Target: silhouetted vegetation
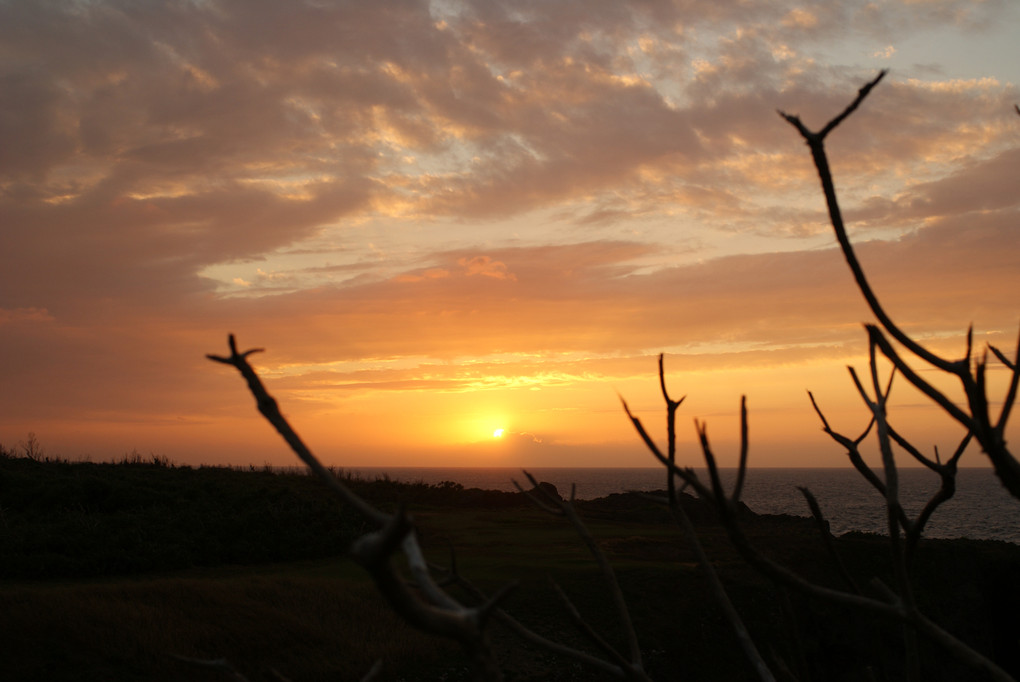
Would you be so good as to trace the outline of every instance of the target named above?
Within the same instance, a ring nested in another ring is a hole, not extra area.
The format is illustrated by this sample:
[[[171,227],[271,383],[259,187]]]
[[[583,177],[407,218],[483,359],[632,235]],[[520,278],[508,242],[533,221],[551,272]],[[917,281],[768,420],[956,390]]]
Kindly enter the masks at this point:
[[[223,564],[244,564],[338,555],[363,527],[360,521],[344,511],[336,500],[307,476],[238,471],[211,467],[194,468],[140,461],[119,464],[36,460],[0,456],[0,502],[3,508],[0,542],[4,549],[0,577],[35,578],[119,575]]]
[[[116,463],[79,462],[47,457],[30,457],[17,448],[0,448],[0,545],[3,549],[0,577],[25,579],[122,575],[229,564],[250,564],[341,556],[352,540],[367,530],[364,521],[341,504],[319,481],[303,472],[275,472],[269,468],[247,468],[174,466],[166,457],[131,454]],[[404,503],[421,509],[434,505],[500,508],[527,505],[521,494],[469,489],[449,481],[431,486],[421,482],[401,483],[384,478],[364,479],[337,472],[367,498],[389,508]]]
[[[342,556],[347,545],[360,530],[315,477],[262,469],[188,468],[131,455],[119,463],[69,462],[52,458],[35,461],[4,451],[0,459],[0,497],[4,511],[0,596],[0,669],[4,679],[91,680],[230,679],[224,672],[176,659],[226,659],[249,680],[274,680],[273,668],[293,680],[359,679],[378,658],[386,661],[379,680],[469,679],[470,660],[453,645],[414,631],[380,601],[367,578]],[[419,539],[430,561],[447,565],[451,546],[456,548],[458,567],[482,591],[495,591],[512,579],[521,583],[502,606],[542,635],[594,652],[563,611],[556,589],[566,591],[593,627],[618,634],[602,582],[592,579],[591,564],[569,525],[552,523],[521,494],[468,489],[451,482],[435,485],[343,477],[363,494],[389,504],[401,498],[414,508]],[[733,655],[734,637],[718,610],[692,548],[657,498],[661,493],[630,493],[574,502],[615,570],[643,648],[649,677],[692,680],[753,680],[745,659]],[[788,594],[745,565],[709,506],[683,494],[682,501],[733,600],[759,644],[804,668],[800,679],[860,679],[870,667],[895,672],[899,655],[889,624]],[[1020,608],[1020,546],[986,541],[928,541],[920,545],[916,578],[926,611],[1015,671],[1016,608]],[[824,585],[840,583],[810,518],[758,516],[745,508],[741,518],[749,536],[770,555]],[[599,673],[528,644],[502,626],[490,630],[495,653],[508,677],[520,680],[603,680]],[[852,533],[835,541],[850,573],[859,580],[892,578],[884,538]],[[966,677],[966,671],[942,653],[926,649],[926,659],[937,675]],[[793,634],[791,618],[812,633],[811,638]]]

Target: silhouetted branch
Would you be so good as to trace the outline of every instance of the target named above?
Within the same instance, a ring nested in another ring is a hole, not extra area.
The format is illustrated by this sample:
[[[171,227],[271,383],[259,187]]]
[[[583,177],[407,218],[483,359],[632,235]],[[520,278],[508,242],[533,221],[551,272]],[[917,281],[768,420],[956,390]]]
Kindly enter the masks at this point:
[[[625,400],[621,397],[621,402],[625,412],[646,446],[659,462],[669,469],[694,490],[700,498],[708,500],[712,499],[712,493],[701,482],[695,472],[689,468],[681,468],[674,463],[670,463],[668,457],[664,455],[648,434],[639,418],[635,417],[631,412]]]
[[[967,429],[972,429],[976,427],[976,423],[972,417],[958,407],[948,398],[926,381],[902,359],[880,329],[873,325],[866,325],[870,343],[878,346],[884,355],[908,381],[941,407],[945,411]],[[965,363],[969,368],[969,360]]]
[[[691,469],[682,469],[669,462],[623,400],[624,410],[649,450],[663,466],[673,469],[677,476],[690,483],[702,499],[711,504],[734,546],[747,563],[778,585],[791,589],[805,596],[847,606],[914,628],[964,663],[985,673],[992,679],[1004,682],[1013,679],[996,664],[954,637],[919,612],[914,606],[908,584],[899,593],[884,589],[885,601],[822,586],[807,580],[763,554],[750,542],[737,516],[735,501],[725,495],[720,481],[715,457],[709,445],[705,425],[696,422],[702,453],[712,481],[711,489],[702,484]],[[860,390],[867,403],[883,408],[891,383],[884,387],[878,382],[877,369],[872,374],[872,382],[877,398],[872,401],[862,386]],[[887,484],[884,489],[889,509],[898,509],[898,490],[890,496]],[[898,512],[890,512],[890,528],[895,528],[902,515],[901,507]],[[873,413],[873,421],[883,430],[884,416]],[[829,432],[833,433],[811,396],[812,402]],[[746,413],[742,411],[742,434],[746,433]],[[904,585],[906,575],[901,571],[898,577],[898,584]],[[904,553],[897,548],[893,555],[902,557]],[[901,567],[905,565],[903,558],[897,560]],[[913,636],[907,631],[908,641]],[[886,449],[890,439],[886,436]]]
[[[869,305],[884,327],[899,341],[917,355],[945,371],[955,371],[954,363],[949,363],[931,353],[915,342],[901,330],[886,313],[870,286],[850,243],[836,196],[836,192],[824,146],[825,137],[857,109],[870,92],[888,73],[883,69],[875,78],[860,89],[858,95],[850,105],[817,132],[812,132],[803,124],[798,116],[779,112],[782,117],[797,129],[810,148],[822,185],[832,225],[857,284]]]
[[[825,547],[840,575],[855,594],[861,595],[862,593],[855,581],[849,573],[844,563],[838,553],[833,542],[828,523],[825,519],[818,501],[807,487],[797,486],[807,502],[813,518],[816,522]]]
[[[528,472],[523,472],[533,486],[532,492],[537,493],[528,496],[542,508],[555,514],[565,516],[596,562],[602,574],[604,582],[608,588],[620,622],[627,640],[629,652],[628,673],[646,679],[643,671],[641,651],[626,601],[621,590],[614,571],[592,535],[577,513],[573,504],[574,490],[569,501],[555,498],[542,489],[537,480]],[[618,657],[623,660],[627,660],[614,651],[614,660]],[[519,490],[524,490],[514,481]]]
[[[667,430],[668,450],[667,455],[669,462],[675,463],[676,446],[675,429],[675,418],[676,412],[687,396],[682,397],[678,400],[671,400],[666,387],[664,369],[664,354],[659,353],[658,367],[661,392],[667,407]],[[676,493],[675,486],[675,475],[672,470],[667,468],[667,493],[670,500],[674,499]]]
[[[361,678],[360,682],[371,682],[377,678],[381,674],[383,667],[383,660],[377,660],[366,674]]]
[[[389,521],[389,516],[373,507],[358,496],[322,465],[282,415],[276,401],[266,390],[262,382],[246,359],[251,355],[265,350],[260,348],[252,349],[238,353],[234,335],[227,337],[231,355],[226,357],[208,354],[207,359],[232,366],[238,370],[247,383],[249,390],[255,398],[259,412],[280,434],[298,457],[339,495],[342,500],[377,525],[382,525]]]
[[[605,654],[622,670],[632,669],[633,665],[600,635],[596,632],[580,613],[569,597],[556,582],[551,581],[551,585],[571,619],[577,628]]]
[[[809,398],[816,413],[823,422],[823,431],[846,449],[848,457],[859,474],[879,492],[883,499],[887,499],[887,489],[886,485],[865,462],[860,452],[859,447],[876,423],[876,418],[873,412],[870,420],[864,432],[857,438],[853,440],[833,430],[829,424],[817,403],[812,392],[808,391]],[[856,387],[866,404],[870,406],[870,400],[853,367],[849,367],[849,371]],[[910,524],[904,512],[900,509],[898,515],[900,523],[905,530]],[[886,391],[891,388],[892,377],[891,376]]]
[[[869,483],[884,497],[885,493],[885,485],[863,459],[859,449],[860,445],[870,432],[875,423],[873,414],[864,432],[855,439],[851,439],[833,430],[818,405],[812,392],[808,391],[809,398],[816,413],[823,423],[823,431],[845,448],[851,463],[858,472]],[[855,383],[859,385],[855,371],[852,367],[848,368]]]
[[[959,409],[946,397],[912,371],[894,351],[882,334],[869,328],[869,336],[878,340],[882,351],[912,383],[972,432],[992,464],[1001,482],[1015,498],[1020,499],[1020,465],[1006,447],[1003,418],[993,425],[988,412],[988,403],[983,374],[985,364],[979,363],[973,375],[970,368],[971,346],[971,335],[968,331],[967,352],[963,359],[951,361],[937,356],[906,334],[887,314],[870,285],[857,258],[848,236],[839,205],[824,145],[824,138],[859,106],[871,90],[885,75],[887,71],[881,71],[878,76],[861,88],[855,100],[842,112],[817,132],[810,131],[797,116],[779,112],[784,119],[796,128],[809,146],[822,186],[831,223],[845,259],[849,266],[859,289],[884,330],[914,355],[940,370],[958,377],[967,400],[969,413]],[[1008,415],[1009,408],[1004,407],[1003,413]],[[1013,391],[1009,404],[1016,395]]]
[[[674,490],[670,488],[668,502],[672,516],[690,542],[696,558],[708,581],[714,597],[731,627],[745,656],[754,669],[759,679],[765,682],[771,682],[776,678],[765,662],[747,628],[732,602],[705,550],[689,517]],[[668,480],[672,483],[675,475],[676,432],[675,427],[676,411],[682,401],[671,401],[666,386],[662,354],[659,355],[659,377],[662,394],[667,406],[667,432],[669,457],[666,464]],[[747,443],[746,415],[745,402],[742,398],[742,453],[740,465],[741,470],[732,500],[734,506],[738,503],[743,481],[743,470],[746,465]],[[643,431],[640,422],[628,412],[639,432]]]
[[[908,571],[906,552],[899,533],[901,524],[909,534],[910,523],[903,524],[905,514],[899,499],[899,476],[890,438],[886,407],[891,386],[891,380],[883,393],[877,365],[875,343],[869,343],[869,366],[875,398],[872,402],[863,390],[861,394],[875,418],[877,436],[885,475],[887,522],[890,554],[900,602],[904,611],[909,617],[903,625],[906,679],[910,682],[918,682],[920,674],[920,653],[913,618],[917,613]]]
[[[412,520],[402,508],[394,515],[388,515],[369,504],[352,491],[314,456],[280,412],[276,401],[266,390],[247,358],[261,348],[238,353],[234,336],[230,334],[228,342],[231,353],[227,357],[208,355],[209,359],[233,366],[245,379],[261,414],[274,426],[298,457],[350,506],[377,525],[378,530],[366,534],[352,542],[351,557],[368,572],[379,591],[394,611],[412,625],[427,632],[451,638],[460,643],[471,659],[476,679],[497,680],[502,677],[490,650],[484,630],[485,623],[496,605],[495,600],[506,592],[476,608],[464,607],[444,592],[432,579],[414,533]],[[392,556],[402,550],[417,585],[427,602],[411,589],[393,566]]]
[[[573,659],[591,668],[611,675],[619,679],[627,679],[627,673],[617,665],[582,651],[545,638],[522,624],[502,609],[497,608],[492,611],[492,618],[498,621],[515,634],[525,640],[558,655]],[[451,572],[450,579],[452,583],[457,585],[478,600],[485,600],[484,594],[462,576],[455,572]]]
[[[731,499],[731,504],[736,505],[740,500],[744,484],[746,473],[749,444],[748,431],[748,424],[746,404],[746,396],[741,396],[741,404],[740,408],[741,420],[741,432],[740,451],[737,478],[733,493]]]
[[[1015,403],[1020,382],[1020,334],[1018,334],[1017,346],[1014,353],[1014,360],[1010,361],[997,347],[990,346],[991,350],[998,360],[1011,371],[1010,383],[995,428],[997,438],[1004,439],[1005,430],[1012,408]]]
[[[233,666],[228,660],[223,658],[211,659],[201,659],[177,655],[172,656],[178,660],[183,662],[210,669],[214,669],[221,670],[230,675],[238,682],[248,682],[248,679]]]
[[[925,526],[930,518],[939,506],[953,497],[956,490],[957,465],[965,450],[972,438],[972,434],[968,432],[963,438],[949,460],[944,464],[939,464],[934,469],[940,478],[940,487],[928,501],[906,534],[906,553],[908,565],[912,563],[914,552],[923,532]]]
[[[1012,679],[1005,671],[922,615],[915,604],[910,577],[914,554],[926,524],[939,506],[954,496],[959,461],[972,439],[977,441],[1010,494],[1020,500],[1020,465],[1006,447],[1005,428],[1020,387],[1020,336],[1013,360],[993,346],[974,358],[973,328],[967,330],[965,356],[957,361],[942,358],[910,337],[887,314],[865,275],[848,236],[824,145],[825,138],[857,109],[886,74],[884,70],[861,88],[852,103],[815,133],[796,116],[779,113],[807,142],[821,182],[830,220],[843,255],[878,325],[868,324],[870,386],[850,367],[852,381],[872,416],[862,435],[852,439],[833,430],[810,391],[808,397],[827,434],[844,448],[853,467],[884,497],[895,590],[873,578],[879,598],[864,595],[840,558],[817,500],[807,488],[801,488],[826,548],[849,592],[811,582],[762,553],[749,539],[741,523],[740,502],[746,480],[749,449],[748,416],[745,396],[740,403],[740,447],[735,486],[727,496],[704,421],[693,422],[709,478],[704,483],[692,469],[676,464],[676,412],[685,399],[673,400],[667,391],[663,354],[658,359],[659,384],[666,407],[667,448],[663,453],[620,397],[627,415],[651,454],[666,468],[669,509],[689,540],[714,596],[760,680],[769,682],[775,679],[733,605],[675,490],[677,477],[714,511],[734,547],[748,564],[780,588],[874,615],[903,626],[908,679],[917,679],[919,672],[918,633],[962,661],[999,682]],[[261,348],[238,352],[233,335],[229,336],[229,356],[208,355],[209,359],[234,367],[244,378],[259,410],[302,461],[346,503],[375,527],[351,543],[351,556],[369,575],[392,609],[414,627],[456,640],[471,658],[475,679],[501,679],[487,636],[487,626],[494,618],[528,641],[620,679],[647,682],[636,631],[615,573],[574,507],[574,487],[568,500],[548,493],[529,472],[524,472],[534,488],[527,490],[513,483],[544,511],[566,517],[599,566],[627,640],[627,656],[618,651],[593,629],[559,586],[553,585],[575,625],[609,660],[554,642],[528,629],[498,607],[516,584],[509,584],[488,598],[459,575],[453,551],[446,580],[436,581],[420,547],[411,516],[401,507],[395,514],[384,513],[360,497],[318,461],[284,417],[247,359]],[[897,372],[966,429],[966,434],[944,464],[936,446],[934,459],[923,454],[890,425],[887,404]],[[940,485],[914,521],[909,520],[900,502],[899,477],[894,444],[940,477]],[[987,380],[988,350],[1012,373],[998,420],[991,420]],[[960,381],[966,404],[954,402],[907,363],[911,355]],[[871,432],[878,438],[883,478],[864,462],[859,446]],[[476,606],[465,606],[442,588],[450,583],[460,586],[475,600]],[[183,660],[241,675],[223,659],[205,661],[178,657]],[[879,351],[894,367],[884,386],[876,363]],[[393,564],[397,553],[404,554],[413,584]],[[362,679],[371,680],[380,673],[381,661]]]

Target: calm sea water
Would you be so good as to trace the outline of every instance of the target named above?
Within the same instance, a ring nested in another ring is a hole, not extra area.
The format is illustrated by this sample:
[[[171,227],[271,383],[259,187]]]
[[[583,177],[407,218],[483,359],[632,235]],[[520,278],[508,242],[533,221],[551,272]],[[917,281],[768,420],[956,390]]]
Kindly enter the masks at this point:
[[[761,469],[749,470],[742,499],[757,513],[811,516],[797,486],[807,487],[816,497],[835,535],[854,530],[878,533],[886,533],[884,499],[852,469]],[[1020,544],[1020,503],[1006,492],[990,469],[963,469],[959,472],[955,497],[943,504],[928,523],[925,536],[933,538],[969,538],[1002,540]],[[575,483],[577,499],[593,499],[617,492],[665,489],[665,470],[653,468],[537,468],[529,470],[538,480],[552,482],[566,497]],[[509,468],[382,468],[357,467],[347,470],[364,478],[387,476],[394,480],[432,484],[453,480],[468,488],[514,491],[513,478],[526,485],[522,470]],[[925,469],[905,469],[900,471],[901,499],[905,509],[912,518],[922,509],[927,500],[938,488],[938,477]],[[722,470],[723,480],[732,487],[735,470]]]

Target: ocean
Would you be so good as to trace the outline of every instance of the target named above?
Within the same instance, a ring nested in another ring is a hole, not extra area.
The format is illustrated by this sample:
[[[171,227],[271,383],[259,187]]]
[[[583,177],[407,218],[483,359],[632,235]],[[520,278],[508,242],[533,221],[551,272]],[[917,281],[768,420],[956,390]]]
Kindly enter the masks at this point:
[[[852,530],[885,534],[887,528],[883,498],[854,469],[834,468],[760,468],[748,470],[742,499],[753,511],[763,514],[811,515],[797,486],[807,487],[816,497],[833,533],[839,535]],[[969,468],[959,470],[956,495],[939,508],[926,526],[925,538],[965,538],[999,540],[1020,544],[1020,502],[1006,492],[990,469]],[[565,498],[575,484],[577,499],[592,499],[618,492],[665,489],[665,471],[661,468],[535,468],[528,471],[539,480],[553,483]],[[505,468],[375,467],[352,467],[344,471],[369,479],[386,476],[393,480],[433,484],[451,480],[468,488],[514,491],[513,479],[528,487],[521,469]],[[927,469],[900,469],[901,501],[909,516],[914,519],[938,487],[938,477]],[[724,468],[721,472],[726,489],[731,491],[736,471]],[[707,474],[699,470],[699,475],[707,482]]]

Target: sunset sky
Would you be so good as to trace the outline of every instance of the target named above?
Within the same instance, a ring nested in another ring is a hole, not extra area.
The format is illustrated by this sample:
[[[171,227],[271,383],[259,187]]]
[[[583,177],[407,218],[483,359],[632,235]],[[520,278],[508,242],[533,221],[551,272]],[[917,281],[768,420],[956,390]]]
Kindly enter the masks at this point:
[[[740,395],[748,395],[752,466],[843,466],[846,456],[821,431],[805,392],[812,390],[834,427],[855,437],[868,421],[845,367],[866,370],[865,307],[834,241],[808,149],[776,109],[798,114],[815,129],[839,112],[881,68],[891,73],[829,140],[831,161],[860,258],[892,316],[930,347],[953,357],[963,354],[965,330],[1012,353],[1020,323],[1020,116],[1020,4],[1013,0],[641,0],[508,1],[16,0],[0,3],[0,439],[8,449],[34,432],[47,454],[102,461],[132,452],[165,455],[178,464],[297,463],[261,417],[237,372],[204,357],[227,352],[228,332],[245,348],[265,347],[252,361],[300,433],[325,463],[343,466],[653,466],[620,407],[620,395],[659,437],[665,423],[655,364],[664,351],[670,392],[689,396],[679,412],[682,462],[698,462],[693,419],[703,419],[725,465],[734,463]],[[960,431],[900,381],[890,418],[925,450],[952,451]],[[998,364],[989,374],[998,399],[1006,374]],[[976,447],[963,464],[985,464]]]

